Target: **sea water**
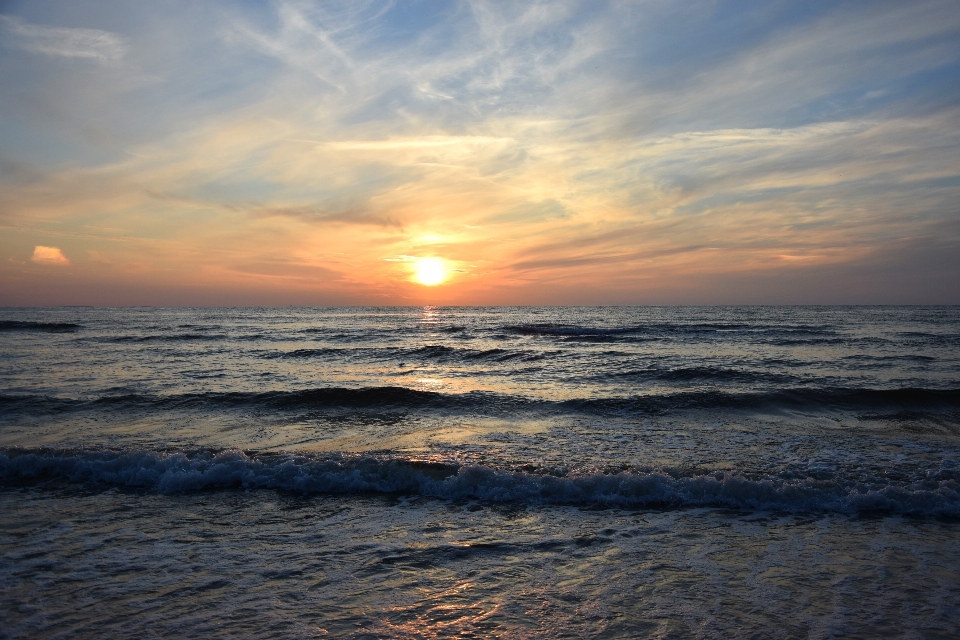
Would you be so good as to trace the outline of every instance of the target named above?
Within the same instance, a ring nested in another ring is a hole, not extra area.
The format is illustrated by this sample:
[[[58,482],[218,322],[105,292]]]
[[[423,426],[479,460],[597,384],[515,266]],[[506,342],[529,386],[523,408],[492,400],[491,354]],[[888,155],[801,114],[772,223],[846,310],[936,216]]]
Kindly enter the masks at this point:
[[[956,307],[417,308],[129,309],[0,309],[0,637],[593,637],[952,638],[960,634],[960,312]]]

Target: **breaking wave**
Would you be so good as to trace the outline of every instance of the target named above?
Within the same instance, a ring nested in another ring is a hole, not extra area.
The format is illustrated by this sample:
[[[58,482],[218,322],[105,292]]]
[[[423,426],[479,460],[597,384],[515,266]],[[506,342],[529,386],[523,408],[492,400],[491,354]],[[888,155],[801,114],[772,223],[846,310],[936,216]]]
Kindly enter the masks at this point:
[[[128,487],[167,494],[230,489],[267,489],[316,494],[410,494],[443,499],[464,499],[531,504],[666,508],[711,507],[794,512],[884,513],[923,516],[960,517],[960,464],[945,458],[938,467],[917,472],[913,478],[894,480],[884,477],[843,480],[790,475],[755,478],[732,473],[681,474],[655,470],[560,475],[496,469],[480,465],[391,457],[281,453],[261,454],[232,450],[216,451],[202,450],[173,452],[153,451],[0,449],[0,483],[17,484],[55,479],[80,484]]]

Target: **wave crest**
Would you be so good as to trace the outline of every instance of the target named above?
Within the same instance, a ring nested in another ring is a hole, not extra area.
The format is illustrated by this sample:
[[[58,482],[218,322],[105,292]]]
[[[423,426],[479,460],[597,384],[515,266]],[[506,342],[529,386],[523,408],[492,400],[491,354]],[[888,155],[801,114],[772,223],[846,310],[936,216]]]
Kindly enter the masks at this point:
[[[62,333],[75,331],[82,326],[78,324],[65,322],[44,322],[24,321],[0,320],[0,331],[33,331],[53,333]]]
[[[179,409],[237,410],[266,409],[277,411],[296,411],[345,408],[372,411],[383,409],[468,411],[493,415],[508,411],[573,411],[592,415],[657,414],[694,409],[773,410],[781,409],[854,411],[868,414],[907,412],[915,418],[934,417],[954,425],[960,416],[960,389],[896,388],[892,389],[822,388],[799,388],[752,392],[736,392],[712,390],[600,398],[585,398],[557,401],[483,391],[446,393],[395,386],[353,388],[327,387],[287,391],[186,393],[166,395],[136,394],[110,395],[87,399],[25,394],[0,394],[0,406],[9,414],[43,415],[88,410],[156,410]],[[700,375],[700,371],[684,371],[684,375]]]
[[[553,475],[460,464],[456,462],[339,454],[324,456],[313,454],[255,454],[236,450],[167,452],[149,451],[10,449],[0,452],[0,482],[5,484],[54,478],[77,483],[134,487],[166,494],[227,489],[271,489],[306,493],[335,494],[355,493],[410,494],[447,499],[469,499],[530,504],[672,508],[683,507],[714,507],[795,512],[889,513],[928,516],[960,517],[960,469],[954,460],[946,460],[914,481],[897,482],[879,477],[871,483],[784,477],[749,478],[735,473],[671,474],[661,470]]]

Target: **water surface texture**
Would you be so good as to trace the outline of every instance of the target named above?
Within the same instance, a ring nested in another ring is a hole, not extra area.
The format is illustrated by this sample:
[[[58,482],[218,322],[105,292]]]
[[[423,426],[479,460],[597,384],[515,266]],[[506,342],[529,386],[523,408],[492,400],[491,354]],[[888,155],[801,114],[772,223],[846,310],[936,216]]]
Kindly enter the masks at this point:
[[[343,637],[956,637],[960,623],[960,307],[438,308],[320,309],[2,309],[0,318],[0,609],[6,613],[0,636]]]

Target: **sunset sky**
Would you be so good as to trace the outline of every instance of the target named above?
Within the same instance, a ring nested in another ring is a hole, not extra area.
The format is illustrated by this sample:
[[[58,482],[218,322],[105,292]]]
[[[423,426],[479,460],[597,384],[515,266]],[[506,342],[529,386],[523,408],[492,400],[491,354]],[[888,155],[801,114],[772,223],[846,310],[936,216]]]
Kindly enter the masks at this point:
[[[947,303],[960,303],[960,8],[956,1],[779,2],[654,0],[631,2],[90,2],[0,2],[0,305],[57,305]]]

